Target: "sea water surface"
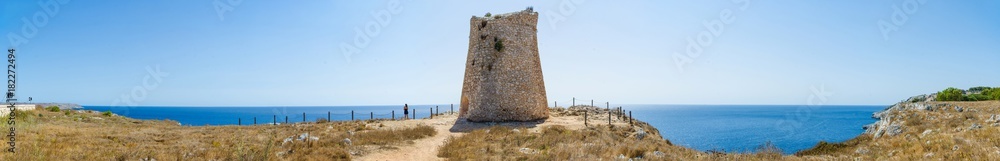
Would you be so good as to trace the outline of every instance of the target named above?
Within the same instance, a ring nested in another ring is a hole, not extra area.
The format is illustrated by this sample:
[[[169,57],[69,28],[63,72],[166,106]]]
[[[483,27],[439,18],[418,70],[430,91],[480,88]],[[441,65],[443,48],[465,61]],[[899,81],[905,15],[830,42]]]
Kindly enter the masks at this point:
[[[134,107],[112,106],[83,106],[83,110],[110,111],[116,114],[132,118],[162,120],[167,119],[176,121],[184,125],[200,126],[205,125],[252,125],[256,119],[256,124],[267,124],[276,123],[281,124],[286,122],[293,123],[306,121],[313,122],[320,119],[339,120],[351,120],[353,115],[353,119],[363,120],[372,119],[379,119],[400,118],[404,116],[403,106],[282,106],[260,107],[208,107],[186,106],[138,106]],[[411,117],[422,118],[430,117],[431,109],[442,113],[451,111],[451,105],[408,105]]]
[[[649,123],[659,130],[662,136],[676,145],[688,147],[703,151],[714,150],[732,152],[750,152],[767,142],[771,142],[788,154],[814,146],[818,141],[839,142],[855,137],[863,132],[862,126],[877,121],[870,117],[873,112],[883,109],[888,106],[842,106],[826,105],[822,106],[778,105],[621,105],[625,111],[631,111],[633,117]],[[245,125],[254,124],[254,118],[257,124],[284,123],[286,116],[290,122],[315,121],[319,119],[350,120],[352,111],[354,119],[402,117],[402,106],[337,106],[281,107],[198,107],[188,106],[180,107],[158,106],[122,107],[106,106],[83,106],[85,110],[108,111],[128,117],[140,119],[174,120],[184,125]],[[410,110],[419,118],[428,117],[431,111],[447,112],[452,111],[452,105],[410,105]]]
[[[872,113],[883,109],[888,106],[846,106],[832,105],[816,106],[794,105],[632,105],[623,107],[627,110],[631,110],[633,117],[647,122],[657,128],[663,137],[669,140],[675,145],[685,146],[703,151],[714,150],[730,152],[751,152],[767,142],[771,142],[787,154],[810,148],[820,141],[839,142],[853,138],[864,132],[862,126],[877,121],[871,117]]]

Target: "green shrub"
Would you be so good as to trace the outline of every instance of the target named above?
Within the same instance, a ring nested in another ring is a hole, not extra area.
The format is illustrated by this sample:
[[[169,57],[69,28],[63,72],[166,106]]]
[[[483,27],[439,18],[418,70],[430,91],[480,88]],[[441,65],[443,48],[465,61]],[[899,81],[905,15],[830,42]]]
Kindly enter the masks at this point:
[[[485,17],[491,17],[491,13],[487,12],[485,15]]]
[[[919,96],[921,97],[917,97],[915,98],[911,97],[912,99],[911,98],[910,103],[922,102],[926,100],[926,96],[925,98],[924,95]]]
[[[497,39],[495,38],[496,43],[495,41],[494,48],[498,51],[502,51],[502,50],[504,47],[502,39]]]
[[[60,110],[61,109],[57,106],[48,106],[50,107],[46,107],[45,109],[52,112],[59,112]]]
[[[963,98],[963,91],[959,89],[951,87],[948,88],[942,91],[938,92],[937,96],[937,100],[940,101],[961,101]]]
[[[970,89],[968,91],[973,93],[977,93],[984,92],[984,91],[992,89],[991,87],[981,86],[979,86],[977,87],[968,88]]]
[[[993,88],[985,90],[980,94],[982,94],[988,96],[990,99],[995,100],[1000,100],[1000,87],[996,87],[998,88]]]
[[[101,113],[103,114],[101,115],[107,116],[111,116],[114,114],[110,111],[106,111]]]
[[[981,94],[972,94],[964,96],[963,101],[982,101],[991,100],[990,96],[985,95]]]

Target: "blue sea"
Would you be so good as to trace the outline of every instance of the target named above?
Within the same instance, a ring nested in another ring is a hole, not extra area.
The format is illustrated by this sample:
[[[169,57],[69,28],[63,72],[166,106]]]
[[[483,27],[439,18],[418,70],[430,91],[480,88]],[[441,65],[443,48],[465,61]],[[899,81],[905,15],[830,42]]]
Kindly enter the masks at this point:
[[[206,107],[184,106],[177,107],[173,106],[144,106],[132,107],[110,106],[83,106],[84,110],[108,111],[131,118],[160,120],[167,119],[177,121],[184,125],[198,126],[207,125],[247,125],[254,124],[254,118],[257,124],[285,123],[286,116],[289,123],[293,123],[306,121],[313,122],[319,119],[340,120],[351,120],[353,110],[353,117],[358,120],[400,118],[404,114],[402,106],[293,106],[285,107],[281,106],[269,107]],[[429,117],[432,109],[442,113],[451,111],[451,105],[409,105],[410,117],[423,118]]]
[[[819,106],[779,105],[622,105],[626,111],[632,111],[633,117],[648,122],[658,129],[663,137],[676,145],[684,146],[703,151],[714,150],[732,152],[750,152],[769,141],[788,154],[814,146],[818,141],[839,142],[855,137],[863,132],[862,126],[877,121],[870,117],[873,112],[883,109],[888,106],[835,106],[831,105]],[[402,106],[346,106],[274,107],[162,107],[150,106],[132,107],[84,106],[85,110],[107,111],[133,118],[144,119],[167,119],[177,121],[186,126],[252,124],[255,118],[257,124],[284,123],[287,116],[289,122],[314,121],[318,119],[350,120],[352,111],[355,119],[402,117]],[[410,105],[411,112],[415,112],[417,118],[428,118],[432,109],[443,113],[452,111],[452,105]]]

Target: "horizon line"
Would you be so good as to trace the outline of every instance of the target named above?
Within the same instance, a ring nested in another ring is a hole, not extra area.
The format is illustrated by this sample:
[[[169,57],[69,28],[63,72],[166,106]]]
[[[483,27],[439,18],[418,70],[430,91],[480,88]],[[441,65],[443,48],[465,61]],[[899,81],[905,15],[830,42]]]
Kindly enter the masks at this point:
[[[86,105],[80,104],[80,106],[91,106],[114,107],[340,107],[363,106],[403,106],[401,105],[332,105],[150,105],[128,106],[95,105]],[[685,106],[712,106],[725,105],[748,106],[889,106],[892,104],[834,104],[816,105],[794,104],[671,104],[649,103],[636,103],[634,104],[630,103],[628,104],[616,104],[619,105],[662,105]],[[414,104],[408,106],[424,106],[447,105],[451,104]],[[558,106],[562,108],[567,106]]]

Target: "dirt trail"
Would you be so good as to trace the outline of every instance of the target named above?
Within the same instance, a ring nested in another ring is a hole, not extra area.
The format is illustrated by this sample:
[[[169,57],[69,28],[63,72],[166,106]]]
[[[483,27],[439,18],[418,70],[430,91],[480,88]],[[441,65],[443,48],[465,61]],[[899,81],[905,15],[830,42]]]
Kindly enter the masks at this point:
[[[426,138],[415,140],[414,144],[404,145],[395,150],[389,150],[381,151],[356,158],[358,160],[385,161],[418,160],[445,160],[442,158],[437,157],[438,150],[443,144],[446,139],[452,136],[458,136],[462,133],[456,132],[450,132],[450,128],[454,125],[456,119],[456,115],[447,115],[445,116],[440,116],[433,119],[422,119],[399,121],[387,121],[382,123],[388,127],[410,127],[422,124],[432,126],[437,131],[436,135]]]
[[[531,132],[537,132],[542,128],[555,125],[559,125],[564,126],[570,129],[581,129],[585,127],[582,116],[553,116],[543,121],[531,122],[482,123],[475,123],[463,121],[457,119],[457,114],[444,115],[437,116],[433,119],[421,119],[398,121],[384,121],[385,128],[396,128],[411,127],[423,124],[431,126],[437,131],[436,135],[426,138],[416,140],[411,144],[399,146],[399,149],[378,151],[355,158],[357,160],[386,161],[421,160],[445,160],[437,156],[439,148],[444,144],[445,140],[451,137],[458,137],[469,131],[496,125],[506,126],[523,127],[527,128]],[[589,118],[591,125],[596,124],[607,123],[607,116],[601,117],[600,115]],[[615,119],[614,125],[625,125],[628,123]]]

